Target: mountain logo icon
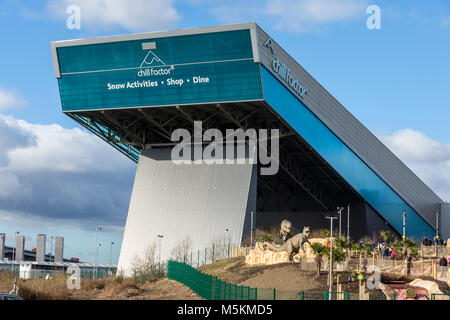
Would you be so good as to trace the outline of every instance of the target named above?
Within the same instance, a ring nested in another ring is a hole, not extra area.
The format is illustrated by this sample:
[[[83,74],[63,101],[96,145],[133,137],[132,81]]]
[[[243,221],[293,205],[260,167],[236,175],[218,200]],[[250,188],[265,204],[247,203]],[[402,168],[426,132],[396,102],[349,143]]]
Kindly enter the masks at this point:
[[[144,50],[148,50],[147,54],[143,60],[140,66],[140,68],[150,67],[165,66],[166,66],[166,63],[157,56],[152,50],[152,49],[156,49],[156,44],[155,42],[151,42],[149,43],[142,43],[142,49]]]

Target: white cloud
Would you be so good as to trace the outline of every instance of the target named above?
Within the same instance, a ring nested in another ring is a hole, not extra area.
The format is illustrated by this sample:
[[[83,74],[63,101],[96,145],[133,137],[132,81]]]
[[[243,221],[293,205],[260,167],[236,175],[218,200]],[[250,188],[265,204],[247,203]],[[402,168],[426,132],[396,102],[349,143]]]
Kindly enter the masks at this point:
[[[172,26],[180,20],[180,15],[174,6],[174,0],[71,0],[49,0],[46,7],[58,18],[65,19],[69,16],[66,12],[68,5],[78,5],[81,10],[81,28],[97,28],[108,29],[112,27],[121,27],[133,31],[151,31]]]
[[[25,106],[26,102],[22,95],[15,90],[9,90],[0,88],[0,112],[10,109],[17,108]]]
[[[441,26],[444,27],[450,26],[450,16],[442,18],[441,22]]]
[[[368,5],[368,0],[270,0],[258,1],[254,0],[248,1],[229,0],[225,1],[220,0],[212,2],[199,0],[190,0],[191,3],[198,6],[208,7],[209,12],[213,14],[217,19],[225,23],[231,23],[253,21],[269,24],[275,28],[289,31],[300,32],[308,32],[315,31],[322,26],[327,24],[340,22],[356,18],[365,19],[366,15],[365,11]]]
[[[98,138],[87,132],[79,129],[66,129],[56,124],[48,125],[32,124],[22,120],[18,120],[11,116],[0,115],[0,210],[11,212],[19,212],[39,218],[70,220],[78,220],[80,225],[89,225],[94,221],[108,221],[108,225],[115,226],[123,225],[126,217],[134,174],[135,165],[131,161]]]
[[[367,6],[367,1],[361,0],[302,0],[298,1],[280,0],[272,0],[267,2],[264,10],[277,19],[275,27],[279,29],[287,29],[300,32],[309,30],[323,24],[338,22],[359,17],[362,19],[365,17],[365,10]]]
[[[450,143],[441,143],[430,138],[420,132],[410,129],[404,129],[387,136],[381,137],[381,139],[390,149],[395,154],[403,161],[407,164],[410,169],[416,174],[427,184],[444,200],[450,201]]]

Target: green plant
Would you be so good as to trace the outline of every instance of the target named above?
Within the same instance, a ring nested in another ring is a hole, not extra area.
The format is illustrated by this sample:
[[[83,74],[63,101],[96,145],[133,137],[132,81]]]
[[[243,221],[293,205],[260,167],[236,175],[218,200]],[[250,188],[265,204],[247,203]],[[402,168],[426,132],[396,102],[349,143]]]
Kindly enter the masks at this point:
[[[328,249],[327,247],[319,243],[313,243],[311,246],[312,251],[313,249],[314,254],[320,257],[322,257]]]
[[[371,253],[373,252],[373,248],[371,243],[363,243],[363,250],[367,253]]]
[[[325,238],[330,237],[330,231],[328,229],[324,229],[322,230],[321,231],[321,236]]]
[[[273,241],[273,237],[272,234],[268,233],[264,233],[261,237],[261,241],[264,242],[271,242]]]
[[[417,245],[414,240],[413,240],[409,238],[405,238],[403,241],[404,248],[405,247],[409,249],[410,248],[417,248]]]
[[[390,231],[384,230],[383,230],[379,232],[379,235],[381,239],[382,239],[384,243],[387,243],[393,236],[393,235]]]
[[[343,249],[333,247],[333,262],[341,262],[346,260],[347,256],[347,252],[344,252]],[[327,247],[325,251],[325,255],[329,260],[330,256],[330,251]]]
[[[349,243],[346,239],[345,236],[341,236],[341,237],[335,239],[334,242],[336,246],[337,247],[342,249],[346,249],[350,248]]]

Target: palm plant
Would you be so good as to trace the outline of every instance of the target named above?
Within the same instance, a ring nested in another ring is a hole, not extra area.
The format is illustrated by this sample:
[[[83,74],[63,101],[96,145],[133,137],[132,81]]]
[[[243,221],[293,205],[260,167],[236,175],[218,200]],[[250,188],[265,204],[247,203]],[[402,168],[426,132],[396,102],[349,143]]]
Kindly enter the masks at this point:
[[[387,243],[393,236],[393,235],[390,231],[386,230],[381,230],[383,231],[380,231],[379,235],[381,239],[382,239],[384,243]]]
[[[364,251],[368,253],[372,253],[373,251],[373,249],[372,244],[368,243],[363,243],[363,247]]]
[[[317,276],[320,276],[320,271],[322,256],[326,254],[326,252],[328,249],[327,247],[319,243],[313,243],[311,246],[311,248],[316,256],[317,256],[318,260],[317,267],[316,265]]]
[[[271,242],[273,241],[273,237],[272,234],[268,233],[264,233],[261,237],[261,241],[264,242]]]
[[[321,236],[325,238],[329,238],[331,234],[330,235],[330,230],[326,229],[322,229],[324,230],[321,230]]]

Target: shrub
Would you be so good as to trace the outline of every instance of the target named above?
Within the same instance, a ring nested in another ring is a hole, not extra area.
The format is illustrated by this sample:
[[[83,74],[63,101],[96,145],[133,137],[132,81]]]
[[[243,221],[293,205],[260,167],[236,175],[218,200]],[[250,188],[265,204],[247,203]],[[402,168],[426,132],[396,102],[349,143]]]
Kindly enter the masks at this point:
[[[273,237],[272,234],[268,233],[264,233],[261,237],[261,241],[264,242],[271,242],[273,241]]]

